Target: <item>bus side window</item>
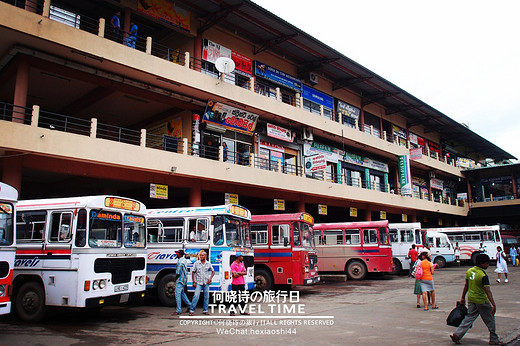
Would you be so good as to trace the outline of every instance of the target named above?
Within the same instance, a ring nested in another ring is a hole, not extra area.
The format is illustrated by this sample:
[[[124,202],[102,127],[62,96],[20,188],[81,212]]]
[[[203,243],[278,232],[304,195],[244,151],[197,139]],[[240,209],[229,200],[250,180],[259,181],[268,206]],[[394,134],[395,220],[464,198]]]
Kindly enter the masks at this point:
[[[44,232],[46,221],[46,211],[36,211],[32,212],[17,212],[17,240],[24,242],[42,242],[44,238]]]
[[[360,230],[354,229],[356,230],[345,230],[346,244],[349,245],[355,244],[359,244],[361,243],[360,238]]]
[[[287,238],[287,242],[289,242],[289,235],[290,237],[289,229],[289,225],[273,225],[272,228],[272,237],[271,242],[272,240],[272,245],[284,245],[284,239]]]
[[[398,233],[397,229],[390,229],[389,231],[390,241],[393,243],[397,243],[398,241]]]
[[[68,242],[71,240],[72,220],[72,212],[53,212],[51,215],[51,219],[50,236],[49,238],[51,242]]]
[[[367,230],[363,230],[363,234],[364,244],[376,244],[378,243],[377,236],[377,231],[374,229],[365,229]]]
[[[301,246],[300,232],[298,222],[294,222],[293,225],[293,242],[294,246]]]
[[[76,247],[84,247],[86,244],[86,237],[87,213],[85,209],[81,209],[78,213],[77,220],[75,240],[75,243]]]
[[[251,230],[252,244],[255,245],[267,245],[268,241],[268,236],[267,238],[268,230],[268,225],[266,224],[261,224],[257,225],[251,225]]]

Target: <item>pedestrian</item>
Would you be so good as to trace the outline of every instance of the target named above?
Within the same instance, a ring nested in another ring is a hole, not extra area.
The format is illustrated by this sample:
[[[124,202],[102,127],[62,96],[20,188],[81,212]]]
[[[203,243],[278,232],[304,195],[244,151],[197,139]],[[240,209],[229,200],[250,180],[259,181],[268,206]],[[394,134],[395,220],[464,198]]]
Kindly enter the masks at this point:
[[[468,312],[461,324],[450,337],[453,342],[457,344],[461,343],[460,341],[472,326],[474,322],[479,315],[488,328],[489,332],[489,344],[494,345],[506,345],[500,341],[496,331],[495,319],[496,305],[491,292],[489,278],[484,270],[489,267],[490,259],[488,255],[484,254],[480,254],[476,256],[476,265],[466,271],[465,282],[460,303],[465,305],[465,297],[468,292]]]
[[[114,40],[119,43],[121,43],[122,37],[121,27],[120,22],[120,18],[121,12],[119,11],[117,11],[113,16],[110,22],[112,26],[114,36]]]
[[[180,315],[182,307],[182,301],[184,301],[187,306],[190,307],[191,303],[188,298],[185,291],[186,286],[188,277],[188,268],[187,270],[188,256],[182,249],[176,252],[178,260],[176,268],[176,286],[175,290],[176,306],[176,315]]]
[[[439,309],[435,302],[435,290],[433,278],[434,270],[435,266],[430,262],[427,252],[422,252],[419,256],[419,261],[417,265],[422,267],[423,275],[420,281],[421,288],[424,307],[425,311],[429,310],[427,301],[428,293],[429,291],[431,295],[431,304],[432,309]]]
[[[212,283],[212,279],[215,273],[213,268],[210,262],[206,260],[207,255],[204,250],[200,250],[197,256],[197,261],[193,264],[192,275],[193,287],[195,287],[195,292],[192,299],[189,315],[193,316],[198,302],[201,290],[202,290],[204,294],[203,309],[203,314],[209,315],[208,309],[209,305],[209,287]]]
[[[484,246],[482,242],[481,242],[479,246],[479,252],[481,253],[485,253],[486,251],[486,247]]]
[[[416,248],[415,244],[412,244],[412,246],[408,253],[408,257],[407,255],[410,264],[409,275],[407,276],[411,277],[412,275],[413,269],[418,257],[418,252],[416,249]]]
[[[455,243],[454,252],[455,258],[457,265],[460,265],[460,250],[459,243],[457,242]]]
[[[222,147],[223,145],[223,160],[225,163],[228,159],[228,147],[226,142],[223,142]]]
[[[510,256],[512,263],[513,266],[516,266],[516,259],[518,254],[516,248],[513,246],[511,246],[510,249]]]
[[[501,274],[503,273],[505,277],[504,283],[508,283],[508,273],[507,258],[504,252],[500,246],[497,246],[497,260],[495,272],[498,274],[498,278],[496,280],[499,284],[501,281]]]
[[[249,315],[249,313],[244,310],[245,305],[245,301],[240,297],[239,292],[245,291],[245,281],[244,276],[247,275],[247,271],[243,262],[243,255],[240,251],[236,253],[236,258],[233,262],[230,267],[232,276],[232,291],[237,292],[237,298],[241,307],[241,315]],[[235,316],[236,307],[235,309],[230,309],[230,315]]]
[[[137,38],[137,34],[138,28],[136,24],[133,21],[129,24],[131,25],[129,34],[128,35],[125,40],[125,43],[127,46],[135,49],[135,46]]]

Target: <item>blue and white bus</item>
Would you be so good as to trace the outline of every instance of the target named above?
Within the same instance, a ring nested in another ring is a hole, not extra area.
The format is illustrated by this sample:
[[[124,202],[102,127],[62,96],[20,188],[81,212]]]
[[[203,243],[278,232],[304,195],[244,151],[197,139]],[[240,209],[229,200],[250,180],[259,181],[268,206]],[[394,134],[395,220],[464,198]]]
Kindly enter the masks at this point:
[[[251,243],[250,228],[251,212],[242,206],[232,204],[217,206],[156,209],[149,209],[147,216],[148,245],[147,282],[147,289],[156,289],[159,300],[164,306],[175,306],[175,279],[177,260],[177,251],[182,249],[191,258],[188,267],[190,271],[199,251],[203,250],[207,252],[207,257],[215,271],[215,275],[210,286],[210,291],[231,291],[231,278],[230,264],[235,260],[237,252],[242,252],[247,272],[245,279],[246,289],[250,290],[255,287],[254,278],[254,255]],[[194,291],[191,275],[188,275],[188,291]]]

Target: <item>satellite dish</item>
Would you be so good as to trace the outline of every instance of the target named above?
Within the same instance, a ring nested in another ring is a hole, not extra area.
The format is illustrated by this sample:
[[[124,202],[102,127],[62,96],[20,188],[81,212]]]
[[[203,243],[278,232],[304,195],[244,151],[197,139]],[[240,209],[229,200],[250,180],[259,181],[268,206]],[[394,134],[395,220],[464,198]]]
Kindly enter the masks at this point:
[[[215,64],[217,70],[221,73],[228,74],[234,71],[235,67],[235,64],[233,60],[227,57],[220,57],[216,59]]]

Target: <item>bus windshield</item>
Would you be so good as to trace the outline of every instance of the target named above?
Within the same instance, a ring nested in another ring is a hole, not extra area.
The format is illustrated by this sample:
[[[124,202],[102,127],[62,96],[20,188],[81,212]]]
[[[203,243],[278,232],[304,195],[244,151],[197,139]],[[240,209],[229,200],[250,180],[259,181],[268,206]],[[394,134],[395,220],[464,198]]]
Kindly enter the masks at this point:
[[[303,223],[300,223],[300,227],[302,236],[302,245],[305,247],[314,248],[316,247],[315,240],[313,236],[313,231],[312,226],[308,225],[310,224],[305,223],[301,222]]]
[[[132,248],[144,248],[145,246],[146,231],[145,224],[145,218],[141,216],[129,215],[125,215],[124,227],[125,241],[125,247]]]
[[[5,246],[13,244],[13,211],[14,209],[12,204],[8,203],[0,203],[0,246]]]
[[[224,225],[226,240],[226,245],[230,246],[234,246],[251,247],[249,221],[229,216],[224,217]]]
[[[121,236],[122,228],[122,217],[121,213],[111,212],[100,210],[91,210],[90,214],[89,241],[90,247],[101,247],[114,248],[122,246]]]

